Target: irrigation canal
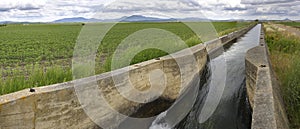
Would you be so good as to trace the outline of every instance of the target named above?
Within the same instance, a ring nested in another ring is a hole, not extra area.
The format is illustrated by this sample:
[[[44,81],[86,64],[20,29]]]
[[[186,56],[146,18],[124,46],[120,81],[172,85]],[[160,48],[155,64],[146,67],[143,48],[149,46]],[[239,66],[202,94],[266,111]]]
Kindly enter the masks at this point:
[[[178,98],[183,100],[179,101],[166,111],[162,113],[154,120],[149,128],[152,129],[172,129],[170,128],[179,129],[245,129],[250,128],[251,122],[251,116],[252,112],[246,95],[245,56],[247,51],[259,44],[259,40],[261,25],[259,24],[243,36],[239,38],[229,46],[222,53],[215,56],[214,53],[210,53],[211,58],[206,67],[207,67],[206,71],[199,80],[194,83],[194,87],[199,90],[195,99],[195,101],[190,111],[184,111],[188,114],[177,115],[174,113],[179,112],[187,108],[180,107],[188,100],[183,98]]]

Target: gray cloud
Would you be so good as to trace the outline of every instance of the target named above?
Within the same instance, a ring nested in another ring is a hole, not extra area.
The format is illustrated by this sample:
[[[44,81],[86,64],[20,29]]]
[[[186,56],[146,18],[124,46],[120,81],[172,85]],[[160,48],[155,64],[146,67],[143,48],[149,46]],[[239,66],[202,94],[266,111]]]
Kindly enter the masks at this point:
[[[15,9],[22,10],[38,10],[42,7],[30,6],[32,5],[25,5],[27,6],[23,6],[15,8]]]
[[[254,5],[269,4],[284,3],[288,3],[296,1],[297,0],[241,0],[241,4],[250,4]]]
[[[231,11],[242,11],[249,10],[247,8],[239,7],[224,7],[224,10]]]
[[[295,15],[295,13],[300,11],[299,5],[300,6],[299,2],[289,2],[291,3],[286,3],[274,4],[271,6],[260,6],[256,7],[255,13],[253,14],[258,15],[285,15],[287,16],[292,14]]]
[[[295,20],[300,20],[300,1],[291,1],[293,2],[276,3],[270,4],[252,5],[251,4],[247,5],[248,10],[242,15],[242,16],[246,18],[249,17],[257,19],[270,19],[272,20],[285,19],[287,18]]]
[[[18,3],[10,3],[4,4],[0,4],[0,11],[5,12],[3,11],[18,10],[37,10],[43,7],[44,5],[37,3],[22,2],[20,3],[16,2]]]
[[[0,7],[0,12],[5,12],[11,10],[11,8],[4,8]]]
[[[195,7],[202,7],[197,1],[193,0],[182,0],[181,2],[188,5],[188,6]]]
[[[153,13],[174,16],[179,18],[186,17],[204,17],[200,14],[205,14],[206,17],[213,19],[231,19],[235,18],[238,19],[242,18],[249,19],[258,19],[266,17],[272,19],[285,18],[287,17],[291,19],[300,19],[299,13],[300,11],[300,1],[294,0],[208,0],[210,1],[202,0],[152,0],[150,1],[140,0],[67,0],[11,0],[0,4],[0,20],[19,20],[21,21],[26,20],[47,21],[51,21],[62,18],[71,17],[81,17],[92,18],[97,16],[97,18],[106,19],[117,18],[134,14],[142,14]]]
[[[201,5],[200,5],[194,1],[188,0],[179,1],[175,2],[168,0],[163,0],[157,1],[157,0],[145,2],[144,0],[129,0],[125,1],[119,1],[103,8],[102,11],[105,12],[136,12],[153,11],[164,12],[168,12],[173,11],[171,12],[178,11],[197,11],[201,9]]]

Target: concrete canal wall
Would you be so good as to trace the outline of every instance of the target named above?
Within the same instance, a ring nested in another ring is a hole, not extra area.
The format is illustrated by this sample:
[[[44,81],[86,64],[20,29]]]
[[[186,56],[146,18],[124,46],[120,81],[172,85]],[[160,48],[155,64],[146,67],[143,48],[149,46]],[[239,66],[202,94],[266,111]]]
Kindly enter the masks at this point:
[[[268,48],[265,42],[263,28],[262,29],[260,39],[260,45],[248,51],[246,57],[246,78],[247,92],[253,112],[252,118],[252,122],[251,129],[289,129],[287,117],[285,110],[278,83],[274,75],[274,71],[272,70],[272,66],[270,62]]]

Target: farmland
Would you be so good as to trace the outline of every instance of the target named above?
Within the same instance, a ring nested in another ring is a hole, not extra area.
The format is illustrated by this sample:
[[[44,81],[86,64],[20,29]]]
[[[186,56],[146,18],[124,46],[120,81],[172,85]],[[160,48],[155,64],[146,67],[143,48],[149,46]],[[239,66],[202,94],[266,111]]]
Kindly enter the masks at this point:
[[[300,76],[300,38],[290,34],[289,32],[284,31],[280,31],[276,29],[269,25],[265,25],[267,26],[266,37],[266,41],[268,44],[272,65],[281,84],[282,95],[284,99],[285,105],[290,123],[291,128],[299,129],[300,125],[300,82],[299,78]]]
[[[84,24],[78,23],[70,23],[68,24],[30,24],[26,25],[20,24],[10,24],[6,26],[0,27],[0,78],[0,95],[13,92],[27,88],[48,85],[72,80],[72,76],[71,67],[73,52],[77,37]],[[96,73],[98,74],[109,71],[111,70],[110,65],[112,54],[121,42],[128,36],[136,31],[148,28],[157,28],[166,30],[175,34],[185,41],[188,46],[192,46],[201,43],[200,39],[185,24],[173,22],[175,23],[120,23],[115,26],[107,33],[98,49],[96,61]],[[227,22],[214,22],[213,24],[220,36],[244,27],[251,23]],[[158,50],[152,49],[148,49],[135,56],[131,63],[132,64],[162,56],[168,53]],[[179,48],[173,48],[174,51],[181,49]]]
[[[300,22],[281,22],[281,24],[282,24],[294,27],[299,28],[300,28]]]

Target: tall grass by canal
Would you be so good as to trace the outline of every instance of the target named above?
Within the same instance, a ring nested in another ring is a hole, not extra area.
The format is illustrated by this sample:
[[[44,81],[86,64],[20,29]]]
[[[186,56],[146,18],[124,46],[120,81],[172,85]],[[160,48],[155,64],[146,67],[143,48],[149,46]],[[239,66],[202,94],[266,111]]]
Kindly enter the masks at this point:
[[[271,55],[271,59],[272,65],[281,84],[281,89],[285,104],[288,116],[290,123],[290,127],[294,129],[300,129],[300,37],[296,37],[292,35],[287,32],[280,32],[276,30],[271,31],[267,31],[265,37],[266,35],[266,41],[268,45]]]
[[[28,88],[43,86],[54,84],[62,82],[71,81],[72,79],[72,72],[70,68],[64,68],[60,66],[53,66],[46,69],[47,68],[40,67],[37,63],[31,70],[27,69],[25,73],[24,72],[24,69],[16,68],[8,70],[1,70],[0,72],[0,76],[2,76],[0,83],[0,95],[14,92]],[[20,76],[20,73],[23,73],[25,74]],[[5,78],[3,75],[4,73],[6,76]]]

